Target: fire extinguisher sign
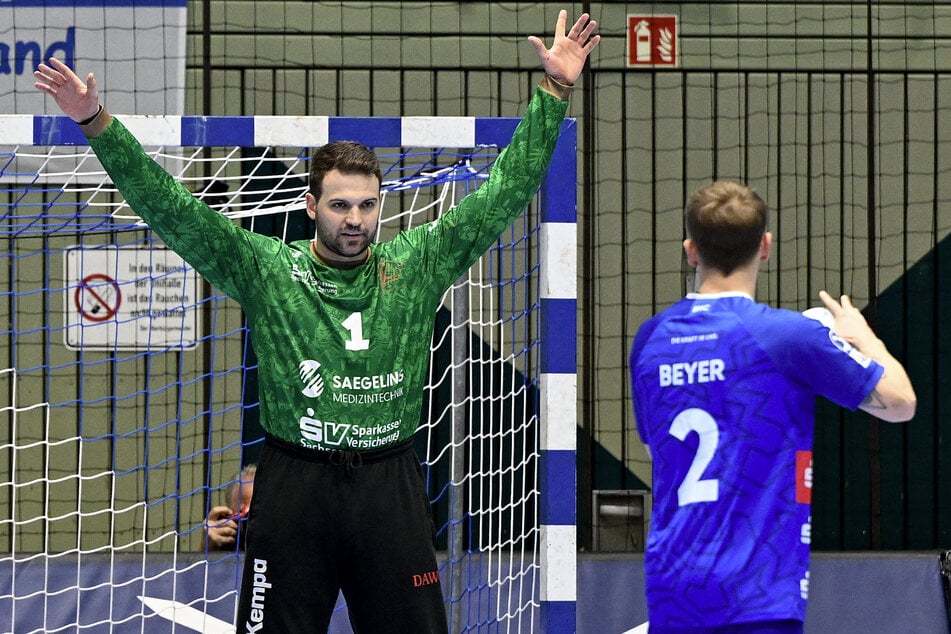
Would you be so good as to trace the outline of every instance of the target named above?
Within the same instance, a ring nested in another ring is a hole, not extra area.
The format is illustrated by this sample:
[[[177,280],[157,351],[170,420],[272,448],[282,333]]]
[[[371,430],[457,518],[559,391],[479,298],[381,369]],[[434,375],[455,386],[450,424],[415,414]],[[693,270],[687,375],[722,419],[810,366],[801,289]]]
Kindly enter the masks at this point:
[[[627,15],[628,58],[627,67],[651,67],[664,66],[677,67],[679,53],[678,46],[677,17],[670,15],[653,15],[649,16],[635,15]]]

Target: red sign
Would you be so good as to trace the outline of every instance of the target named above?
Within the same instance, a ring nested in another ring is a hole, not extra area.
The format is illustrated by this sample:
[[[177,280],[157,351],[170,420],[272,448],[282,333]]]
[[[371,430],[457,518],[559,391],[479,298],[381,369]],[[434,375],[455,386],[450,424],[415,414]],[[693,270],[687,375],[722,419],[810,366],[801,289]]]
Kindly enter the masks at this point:
[[[802,504],[811,504],[813,480],[813,455],[811,451],[796,451],[796,502]]]
[[[628,67],[677,66],[678,55],[677,30],[677,17],[668,15],[656,16],[646,16],[628,15]]]
[[[77,308],[84,319],[95,322],[103,322],[115,316],[121,302],[121,293],[118,283],[112,278],[102,274],[93,274],[85,277],[75,291],[74,302]]]

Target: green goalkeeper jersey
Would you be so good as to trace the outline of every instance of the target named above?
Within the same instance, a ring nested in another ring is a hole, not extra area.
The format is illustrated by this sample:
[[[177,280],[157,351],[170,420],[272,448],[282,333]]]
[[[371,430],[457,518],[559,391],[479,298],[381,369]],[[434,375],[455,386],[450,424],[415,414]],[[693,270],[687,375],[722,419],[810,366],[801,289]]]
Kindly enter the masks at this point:
[[[568,103],[538,88],[506,149],[501,152],[486,182],[434,222],[401,233],[388,242],[371,245],[368,262],[350,270],[327,266],[312,256],[308,240],[289,243],[244,230],[199,200],[148,156],[128,130],[116,119],[90,144],[128,203],[166,244],[216,287],[239,303],[244,309],[259,367],[259,394],[262,425],[267,433],[296,445],[320,449],[371,450],[409,439],[419,424],[435,314],[445,290],[485,252],[531,201],[548,166]]]

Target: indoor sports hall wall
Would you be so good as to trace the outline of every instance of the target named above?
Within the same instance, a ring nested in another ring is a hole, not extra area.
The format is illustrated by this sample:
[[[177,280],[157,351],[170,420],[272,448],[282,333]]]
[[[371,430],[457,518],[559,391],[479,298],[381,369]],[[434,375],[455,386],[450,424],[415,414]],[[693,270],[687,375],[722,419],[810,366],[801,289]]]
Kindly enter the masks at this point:
[[[817,427],[814,545],[821,549],[951,549],[951,347],[950,234],[951,224],[951,2],[686,2],[650,3],[299,2],[280,0],[195,0],[187,3],[185,114],[399,116],[416,115],[517,116],[539,78],[535,53],[525,36],[550,34],[558,8],[589,11],[598,19],[603,40],[573,98],[570,112],[579,122],[579,435],[582,541],[589,547],[592,489],[637,489],[650,485],[649,463],[633,427],[627,365],[629,344],[640,322],[681,296],[690,283],[680,250],[683,201],[693,188],[712,178],[740,178],[762,191],[772,208],[776,250],[759,289],[760,300],[799,311],[816,303],[819,289],[851,294],[886,341],[908,365],[919,396],[919,414],[907,427],[876,424],[863,417],[823,409]],[[141,407],[195,417],[204,407],[200,377],[210,366],[231,382],[224,369],[245,353],[238,335],[225,356],[141,369],[160,380],[183,375],[185,395],[158,394]],[[632,69],[627,66],[628,15],[677,16],[677,66]],[[191,472],[168,472],[178,488],[189,490],[233,477],[240,455],[233,451],[228,459]],[[190,450],[200,452],[204,443],[226,444],[240,435],[241,410],[219,402],[214,434],[196,440]],[[101,378],[92,373],[55,387],[65,393],[104,394],[103,408],[109,408],[106,367]],[[101,459],[118,471],[141,462],[120,448]],[[26,348],[0,352],[24,367],[43,361]],[[240,314],[224,314],[215,327],[226,333],[240,326]],[[47,386],[13,386],[9,375],[1,375],[0,395]],[[50,307],[25,300],[16,309],[34,317]],[[227,391],[228,401],[241,403],[243,385],[235,379]],[[7,288],[11,276],[42,273],[0,269],[0,288]],[[41,472],[47,457],[38,454],[32,459]]]

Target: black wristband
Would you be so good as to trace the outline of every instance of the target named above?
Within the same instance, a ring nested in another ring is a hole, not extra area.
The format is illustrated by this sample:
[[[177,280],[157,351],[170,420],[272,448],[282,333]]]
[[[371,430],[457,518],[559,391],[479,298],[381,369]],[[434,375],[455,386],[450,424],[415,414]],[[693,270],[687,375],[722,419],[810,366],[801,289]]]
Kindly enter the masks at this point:
[[[99,104],[97,111],[94,115],[82,121],[78,122],[78,125],[82,126],[87,125],[93,122],[99,115],[103,109],[103,105]]]

